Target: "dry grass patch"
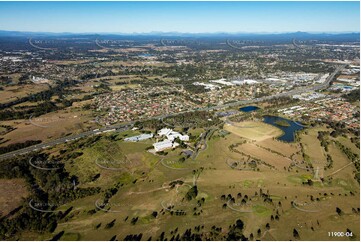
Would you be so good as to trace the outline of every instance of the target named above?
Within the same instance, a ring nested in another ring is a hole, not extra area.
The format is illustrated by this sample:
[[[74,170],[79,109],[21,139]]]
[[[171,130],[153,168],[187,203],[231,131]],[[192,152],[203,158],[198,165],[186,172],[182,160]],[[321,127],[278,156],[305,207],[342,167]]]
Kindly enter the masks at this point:
[[[303,145],[304,149],[304,151],[310,159],[311,162],[315,162],[314,161],[325,164],[326,162],[326,154],[324,148],[320,145],[320,141],[317,139],[318,131],[317,129],[309,129],[308,134],[304,134],[304,133],[300,135],[301,141]]]
[[[39,140],[46,141],[62,137],[69,133],[79,133],[83,131],[88,129],[96,124],[88,122],[92,120],[91,111],[71,111],[71,109],[65,109],[67,110],[62,110],[45,114],[41,116],[32,118],[31,123],[28,119],[24,120],[4,121],[3,124],[13,126],[11,127],[17,128],[3,136],[5,140],[9,139],[11,140],[1,145],[4,146],[14,143],[23,142],[27,140]]]
[[[235,123],[235,127],[227,124],[224,127],[224,129],[239,136],[252,140],[260,141],[271,138],[280,136],[283,132],[279,129],[270,125],[266,124],[262,122],[250,121],[247,121],[243,122]]]
[[[117,85],[111,86],[109,87],[113,90],[111,91],[119,91],[125,89],[132,89],[137,88],[141,85],[135,84],[127,84],[123,85]]]
[[[355,146],[355,144],[353,144],[349,138],[346,138],[342,136],[337,137],[337,140],[347,147],[351,149],[352,151],[353,152],[359,155],[360,155],[360,149]]]
[[[27,84],[25,85],[18,85],[3,87],[5,89],[1,91],[0,102],[1,103],[5,103],[17,100],[18,99],[27,96],[31,94],[39,93],[40,92],[48,89],[48,85],[46,84]]]
[[[22,179],[0,179],[0,216],[2,216],[6,215],[11,211],[16,208],[21,204],[22,200],[26,198],[29,194],[27,190],[25,181]]]
[[[271,139],[267,139],[257,143],[258,144],[263,147],[268,148],[275,151],[283,154],[288,157],[295,153],[299,150],[299,146],[297,144],[291,143],[285,143],[275,140]]]
[[[329,153],[331,156],[333,160],[333,168],[332,168],[328,171],[331,172],[340,168],[350,163],[351,162],[343,152],[337,147],[335,143],[331,142],[328,147],[329,151]]]
[[[236,148],[240,151],[250,155],[251,157],[255,157],[267,163],[276,167],[277,169],[282,170],[290,165],[291,161],[291,160],[288,159],[279,155],[268,151],[264,149],[260,148],[253,144],[249,143],[248,143]]]

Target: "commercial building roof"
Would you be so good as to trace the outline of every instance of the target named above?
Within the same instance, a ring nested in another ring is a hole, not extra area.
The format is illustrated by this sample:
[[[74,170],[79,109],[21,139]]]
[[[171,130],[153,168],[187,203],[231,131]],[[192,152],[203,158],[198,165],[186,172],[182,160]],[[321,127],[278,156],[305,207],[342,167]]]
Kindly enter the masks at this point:
[[[166,136],[167,138],[168,139],[172,141],[177,138],[178,138],[183,141],[187,141],[189,140],[189,136],[187,135],[183,135],[178,132],[171,130],[173,129],[166,128],[164,128],[158,131],[158,135],[162,136]]]
[[[153,146],[155,150],[156,151],[160,151],[170,148],[178,146],[179,144],[175,142],[174,143],[171,141],[167,139],[168,140],[166,140],[159,142],[153,144]]]
[[[128,141],[135,142],[151,138],[153,137],[153,136],[152,132],[151,134],[143,134],[135,136],[129,137],[124,139],[124,141]]]

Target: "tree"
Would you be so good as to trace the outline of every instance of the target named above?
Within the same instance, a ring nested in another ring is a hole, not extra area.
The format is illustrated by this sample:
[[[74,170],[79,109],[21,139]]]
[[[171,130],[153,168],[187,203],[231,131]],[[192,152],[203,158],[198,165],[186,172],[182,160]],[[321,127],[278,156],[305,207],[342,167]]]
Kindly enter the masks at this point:
[[[60,232],[54,236],[51,240],[52,241],[57,241],[63,236],[64,232],[65,231],[62,231]]]
[[[297,239],[301,238],[299,236],[299,235],[298,231],[295,229],[293,231],[293,237]]]
[[[135,225],[137,223],[138,219],[138,217],[134,217],[136,218],[132,218],[131,223],[133,225]]]
[[[267,230],[271,229],[270,228],[270,224],[268,222],[265,227],[266,227]]]
[[[336,211],[339,216],[341,216],[343,212],[342,211],[340,208],[336,207]]]
[[[234,225],[232,225],[230,231],[229,230],[227,240],[234,240],[232,241],[239,240],[246,240],[245,235],[244,237],[243,232],[244,224],[242,220],[238,219]]]
[[[116,219],[113,220],[107,224],[106,223],[105,229],[109,229],[113,227],[115,223]]]
[[[190,188],[185,197],[188,201],[192,200],[194,198],[198,195],[198,190],[196,185],[194,186],[191,188]]]

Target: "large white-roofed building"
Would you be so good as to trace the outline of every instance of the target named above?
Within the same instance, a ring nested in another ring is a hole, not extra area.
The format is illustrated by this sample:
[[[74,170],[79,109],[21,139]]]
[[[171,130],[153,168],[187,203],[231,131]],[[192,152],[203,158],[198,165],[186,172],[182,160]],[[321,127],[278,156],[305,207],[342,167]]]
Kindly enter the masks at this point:
[[[139,135],[126,138],[123,140],[126,141],[135,142],[143,140],[149,139],[153,137],[153,136],[152,132],[151,134],[143,134]]]
[[[234,80],[230,82],[234,84],[234,85],[238,85],[251,84],[255,84],[259,83],[258,81],[247,79],[243,79],[245,80]]]
[[[237,85],[231,82],[226,81],[226,79],[224,78],[222,78],[218,80],[211,80],[208,82],[212,82],[228,86],[232,86]]]
[[[158,131],[158,133],[159,136],[166,136],[168,140],[174,141],[173,140],[177,138],[178,138],[182,141],[189,141],[189,136],[187,135],[183,135],[178,132],[171,130],[173,129],[165,128],[164,128]]]
[[[166,139],[168,140],[166,140],[159,142],[153,144],[153,146],[156,152],[162,151],[166,149],[177,147],[179,144],[175,142],[171,142],[173,141]]]

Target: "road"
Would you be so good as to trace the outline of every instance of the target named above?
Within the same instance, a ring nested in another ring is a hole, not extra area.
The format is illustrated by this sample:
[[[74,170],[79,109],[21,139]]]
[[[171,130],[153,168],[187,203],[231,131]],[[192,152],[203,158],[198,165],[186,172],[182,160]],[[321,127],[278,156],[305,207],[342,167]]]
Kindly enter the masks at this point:
[[[101,133],[114,130],[115,131],[124,131],[129,129],[133,125],[131,124],[126,124],[124,125],[114,125],[102,128],[84,132],[79,134],[70,135],[44,143],[39,144],[31,146],[0,155],[0,160],[8,159],[17,155],[22,155],[33,151],[37,151],[43,149],[74,140]]]
[[[107,126],[99,129],[96,129],[77,134],[67,136],[44,143],[39,144],[31,146],[21,149],[10,152],[0,155],[0,160],[8,159],[17,155],[22,155],[30,152],[35,151],[71,141],[93,135],[99,134],[103,132],[113,131],[123,131],[128,130],[134,125],[135,121],[133,122],[129,122],[125,124],[119,124]],[[265,97],[258,98],[250,100],[245,100],[222,105],[211,107],[193,110],[189,110],[177,113],[169,114],[153,117],[151,119],[162,119],[193,111],[207,111],[218,110],[235,106],[260,102],[266,101],[274,98],[291,96],[299,94],[310,91],[314,91],[322,89],[327,88],[337,73],[341,71],[345,66],[338,66],[335,71],[331,74],[329,76],[324,83],[306,88],[299,89],[273,95]]]

